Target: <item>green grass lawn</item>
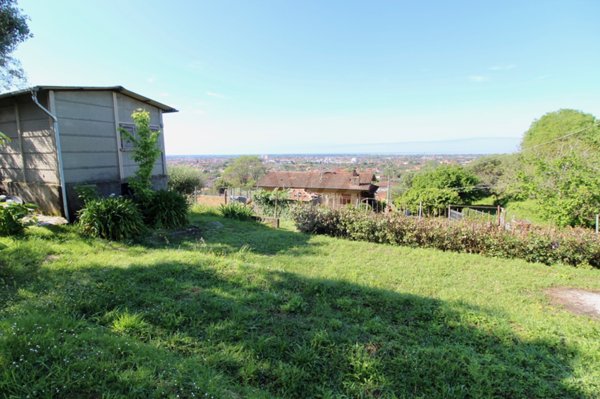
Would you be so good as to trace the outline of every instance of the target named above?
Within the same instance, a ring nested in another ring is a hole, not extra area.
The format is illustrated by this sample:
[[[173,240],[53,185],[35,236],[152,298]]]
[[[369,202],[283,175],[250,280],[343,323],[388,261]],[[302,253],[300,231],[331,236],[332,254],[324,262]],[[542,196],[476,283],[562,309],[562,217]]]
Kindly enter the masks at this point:
[[[129,245],[80,238],[72,227],[30,228],[25,239],[0,238],[0,397],[95,398],[135,397],[322,398],[473,398],[477,397],[528,398],[600,397],[600,321],[552,307],[543,290],[556,285],[600,290],[600,271],[556,265],[551,267],[519,261],[350,241],[295,233],[292,228],[276,230],[251,222],[239,222],[196,211],[191,220],[201,231],[156,234],[141,244]]]

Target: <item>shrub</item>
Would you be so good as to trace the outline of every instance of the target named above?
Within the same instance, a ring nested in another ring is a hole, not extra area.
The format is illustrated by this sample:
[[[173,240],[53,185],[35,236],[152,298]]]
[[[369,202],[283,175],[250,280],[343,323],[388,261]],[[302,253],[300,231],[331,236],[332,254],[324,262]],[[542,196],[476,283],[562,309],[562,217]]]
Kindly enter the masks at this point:
[[[148,224],[153,227],[166,228],[179,228],[187,225],[187,220],[189,205],[185,197],[181,194],[174,191],[160,190],[153,193],[149,202],[146,214],[148,219]]]
[[[292,202],[289,198],[288,192],[285,190],[279,190],[277,189],[270,191],[259,189],[254,192],[252,196],[255,205],[263,216],[270,216],[278,218],[282,216],[286,216],[289,214],[290,206]]]
[[[168,185],[169,189],[184,195],[188,195],[193,194],[195,189],[203,188],[204,184],[202,173],[197,169],[189,166],[181,165],[175,165],[170,167],[169,168],[169,178]]]
[[[222,204],[219,209],[220,212],[223,217],[240,220],[251,220],[255,217],[253,210],[249,207],[240,203],[234,202],[227,204]]]
[[[148,111],[140,108],[135,110],[131,115],[135,125],[134,133],[122,128],[118,129],[125,139],[132,144],[133,148],[132,155],[133,160],[137,163],[138,167],[135,173],[135,176],[130,179],[129,184],[135,196],[142,197],[149,196],[152,189],[152,171],[157,160],[161,153],[158,142],[160,131],[154,130],[150,127],[151,116]]]
[[[338,210],[333,210],[316,207],[299,207],[293,211],[293,218],[299,231],[308,233],[323,234],[357,240],[416,247],[427,247],[450,251],[472,253],[505,258],[519,258],[532,262],[538,262],[546,264],[563,263],[571,265],[589,265],[600,268],[600,240],[589,230],[572,228],[561,230],[542,228],[533,228],[528,231],[509,231],[490,223],[459,221],[437,218],[428,218],[420,219],[399,214],[384,215],[367,212],[351,207]]]
[[[333,236],[345,236],[344,231],[343,233],[340,218],[340,213],[327,208],[316,206],[310,206],[298,205],[292,208],[292,217],[299,231],[306,233],[321,234],[325,234]]]
[[[11,203],[0,206],[0,235],[18,235],[23,234],[26,224],[23,219],[27,216],[31,215],[36,206],[32,204],[24,204]]]
[[[110,197],[108,198],[93,200],[89,201],[79,213],[79,223],[84,233],[90,236],[103,238],[113,240],[125,240],[134,238],[140,235],[145,229],[142,216],[136,205],[132,200],[121,197]]]

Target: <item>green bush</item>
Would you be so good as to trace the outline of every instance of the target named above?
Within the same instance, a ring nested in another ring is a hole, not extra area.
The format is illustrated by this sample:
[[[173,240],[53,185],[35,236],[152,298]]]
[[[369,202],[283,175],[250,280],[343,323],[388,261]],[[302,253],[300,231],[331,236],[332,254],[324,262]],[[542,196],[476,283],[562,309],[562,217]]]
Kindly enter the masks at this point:
[[[290,205],[294,202],[289,199],[289,193],[285,190],[279,190],[277,189],[270,191],[260,189],[253,192],[252,199],[254,204],[260,213],[265,216],[269,216],[278,218],[284,216],[288,217],[290,210]]]
[[[427,247],[450,251],[472,253],[505,258],[518,258],[533,262],[548,264],[562,263],[572,265],[590,265],[600,269],[600,241],[591,230],[571,228],[561,230],[535,227],[525,231],[504,229],[491,223],[460,221],[450,221],[444,218],[424,218],[408,217],[401,214],[376,214],[350,207],[338,210],[316,207],[297,207],[292,214],[298,230],[308,233],[323,234],[357,240],[416,247]]]
[[[250,207],[237,202],[233,202],[228,204],[222,204],[219,209],[220,212],[223,217],[240,220],[252,220],[255,216],[253,211]]]
[[[298,230],[302,232],[316,234],[324,234],[332,236],[343,236],[339,212],[334,212],[327,208],[316,206],[310,206],[298,205],[294,207],[293,206],[291,214]]]
[[[147,210],[145,213],[148,219],[149,226],[163,228],[179,228],[187,225],[187,218],[189,209],[189,205],[185,197],[181,194],[174,191],[160,190],[153,193],[150,200],[147,205]]]
[[[204,184],[202,173],[197,169],[193,167],[182,165],[169,166],[169,179],[168,184],[169,190],[172,190],[184,195],[188,195],[193,194],[195,189],[203,188]]]
[[[18,235],[23,234],[26,224],[23,219],[27,216],[31,215],[35,207],[33,204],[25,204],[9,203],[5,205],[0,205],[0,235]]]
[[[140,235],[145,229],[143,218],[135,203],[129,199],[121,197],[110,197],[101,199],[92,200],[86,203],[79,213],[79,223],[84,234],[94,237],[98,237],[113,240],[126,240],[134,238]]]

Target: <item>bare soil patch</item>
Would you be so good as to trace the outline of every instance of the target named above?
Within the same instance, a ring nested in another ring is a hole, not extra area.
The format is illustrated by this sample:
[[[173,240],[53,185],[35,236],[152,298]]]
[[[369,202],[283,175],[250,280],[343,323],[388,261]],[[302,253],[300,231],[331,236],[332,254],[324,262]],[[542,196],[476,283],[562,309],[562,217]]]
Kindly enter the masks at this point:
[[[553,304],[561,306],[574,313],[585,315],[599,319],[600,319],[600,293],[581,289],[572,288],[556,287],[546,291],[551,298]]]

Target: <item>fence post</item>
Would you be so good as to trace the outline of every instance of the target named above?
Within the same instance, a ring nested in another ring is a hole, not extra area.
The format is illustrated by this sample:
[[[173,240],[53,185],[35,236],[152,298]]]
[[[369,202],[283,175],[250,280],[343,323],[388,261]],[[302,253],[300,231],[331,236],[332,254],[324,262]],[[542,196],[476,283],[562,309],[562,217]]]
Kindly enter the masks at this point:
[[[422,216],[422,201],[420,201],[419,205],[419,209],[418,213],[419,219],[420,220]]]
[[[600,234],[599,233],[599,226],[600,218],[600,214],[596,214],[596,218],[595,222],[596,228],[596,235]]]
[[[448,205],[448,219],[450,219],[451,207],[452,206]]]

